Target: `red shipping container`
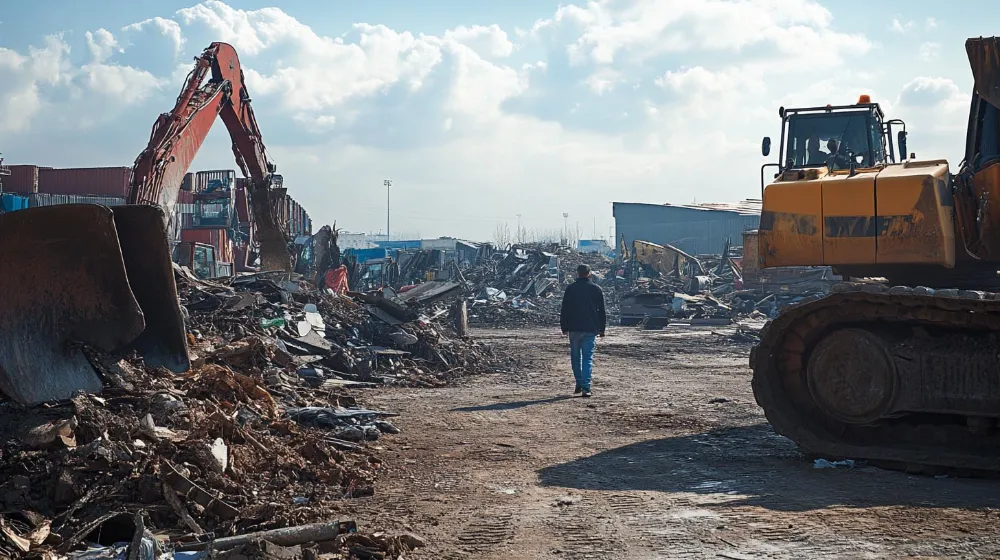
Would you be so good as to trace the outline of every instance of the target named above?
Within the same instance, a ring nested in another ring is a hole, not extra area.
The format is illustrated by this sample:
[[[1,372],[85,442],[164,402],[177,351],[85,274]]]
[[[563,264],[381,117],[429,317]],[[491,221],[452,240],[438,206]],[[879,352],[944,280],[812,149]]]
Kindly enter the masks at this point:
[[[217,261],[222,262],[233,262],[233,255],[231,243],[225,229],[186,229],[181,231],[181,241],[201,243],[213,246],[215,248]]]
[[[3,192],[23,194],[32,194],[38,192],[38,179],[39,167],[32,165],[8,165],[11,174],[8,176],[0,177]]]
[[[38,192],[54,194],[89,194],[118,196],[122,197],[126,196],[128,190],[131,171],[130,167],[104,167],[100,168],[76,168],[56,169],[40,168],[38,172]]]

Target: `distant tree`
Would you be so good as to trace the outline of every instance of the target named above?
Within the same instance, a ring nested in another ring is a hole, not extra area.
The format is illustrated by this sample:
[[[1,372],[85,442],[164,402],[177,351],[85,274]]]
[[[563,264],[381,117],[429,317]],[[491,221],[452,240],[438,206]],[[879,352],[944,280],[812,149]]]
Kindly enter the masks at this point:
[[[498,247],[506,247],[513,242],[513,237],[509,225],[505,222],[498,222],[495,229],[493,238],[494,244]]]

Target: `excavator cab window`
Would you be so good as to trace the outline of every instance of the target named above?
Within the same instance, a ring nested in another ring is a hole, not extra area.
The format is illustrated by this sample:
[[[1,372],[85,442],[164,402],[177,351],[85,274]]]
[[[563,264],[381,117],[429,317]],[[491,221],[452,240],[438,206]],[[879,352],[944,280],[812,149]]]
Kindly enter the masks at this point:
[[[195,245],[193,248],[192,268],[195,276],[201,279],[208,279],[213,277],[214,252],[213,247],[201,245]]]
[[[867,111],[825,112],[806,114],[790,114],[787,118],[786,168],[802,168],[828,166],[833,170],[848,169],[852,161],[858,166],[869,166],[885,161],[880,131],[877,142],[874,136],[881,128],[881,123],[875,120],[871,112]]]

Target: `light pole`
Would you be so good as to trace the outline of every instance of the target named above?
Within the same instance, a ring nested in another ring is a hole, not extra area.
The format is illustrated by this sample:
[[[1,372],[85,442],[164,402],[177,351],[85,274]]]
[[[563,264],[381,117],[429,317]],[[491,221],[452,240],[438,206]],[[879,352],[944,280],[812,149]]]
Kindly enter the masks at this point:
[[[521,237],[521,218],[522,214],[518,213],[517,216],[517,223],[516,240],[519,245],[522,242]]]
[[[391,240],[390,233],[390,188],[392,184],[391,179],[385,179],[383,183],[387,190],[387,212],[386,239],[387,243]]]
[[[565,212],[563,213],[564,221],[564,230],[563,234],[564,244],[568,244],[568,219],[569,213]]]

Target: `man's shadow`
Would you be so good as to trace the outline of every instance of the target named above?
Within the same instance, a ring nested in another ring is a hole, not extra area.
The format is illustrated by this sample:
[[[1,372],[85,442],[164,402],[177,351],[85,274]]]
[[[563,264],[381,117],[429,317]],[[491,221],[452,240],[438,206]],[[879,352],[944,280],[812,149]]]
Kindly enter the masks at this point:
[[[533,400],[519,401],[486,405],[463,407],[451,409],[451,412],[467,412],[492,411],[513,410],[535,405],[548,404],[571,399],[576,397],[565,395],[550,398]]]

